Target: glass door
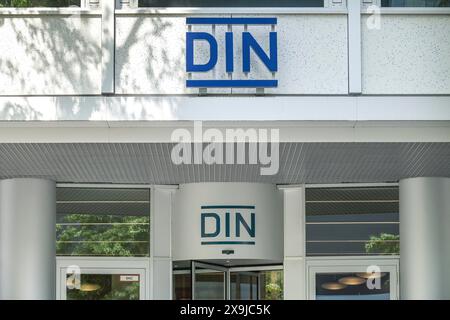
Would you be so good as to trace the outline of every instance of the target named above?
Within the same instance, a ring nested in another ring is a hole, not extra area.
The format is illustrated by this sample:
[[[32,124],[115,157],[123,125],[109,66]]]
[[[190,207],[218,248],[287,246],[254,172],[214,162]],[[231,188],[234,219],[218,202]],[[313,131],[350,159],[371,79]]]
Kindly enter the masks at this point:
[[[283,271],[282,266],[275,266],[261,266],[239,267],[234,267],[229,269],[230,273],[230,299],[235,300],[283,300]]]
[[[192,261],[192,272],[193,276],[192,283],[192,300],[223,300],[227,299],[227,282],[228,272],[227,268],[211,264]]]
[[[141,269],[104,269],[84,268],[79,272],[74,272],[70,269],[61,269],[61,279],[65,279],[61,283],[61,294],[60,298],[63,300],[145,300],[145,270]]]
[[[260,278],[258,273],[254,272],[248,272],[243,271],[239,272],[230,272],[230,300],[258,300],[259,296]]]
[[[214,299],[237,300],[283,300],[283,269],[281,265],[234,267],[213,264],[197,261],[174,261],[173,266],[173,298],[176,300],[189,300],[193,299],[202,300]]]

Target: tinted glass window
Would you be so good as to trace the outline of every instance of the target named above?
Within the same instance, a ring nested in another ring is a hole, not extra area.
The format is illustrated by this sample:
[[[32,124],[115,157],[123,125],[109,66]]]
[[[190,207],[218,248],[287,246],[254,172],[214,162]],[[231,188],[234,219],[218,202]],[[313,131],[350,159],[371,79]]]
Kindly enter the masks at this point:
[[[398,188],[394,187],[384,188],[315,188],[306,190],[306,220],[307,256],[360,255],[376,255],[399,254],[399,217]]]
[[[450,7],[450,0],[382,0],[382,3],[381,1],[383,7]]]
[[[139,6],[142,7],[324,7],[324,0],[139,0]]]
[[[73,6],[80,7],[80,0],[0,0],[0,7],[66,7]]]
[[[354,273],[323,273],[319,274],[316,274],[316,300],[390,300],[390,277],[389,273],[380,273],[375,275],[371,275],[372,279],[367,279],[366,274]],[[376,275],[379,279],[373,279]]]
[[[57,255],[76,256],[149,256],[150,222],[150,193],[148,189],[104,189],[82,188],[57,188],[57,223],[56,227],[57,237],[56,241],[57,247]]]
[[[81,274],[80,286],[76,287],[68,275],[66,282],[67,284],[67,300],[139,300],[140,285],[139,280],[139,275],[125,275],[127,276],[116,274]]]
[[[173,261],[173,300],[192,300],[192,290],[191,261]]]
[[[260,274],[261,279],[260,280],[261,285],[260,289],[259,298],[261,300],[283,300],[284,287],[283,278],[283,270],[274,270],[272,271],[261,271]]]

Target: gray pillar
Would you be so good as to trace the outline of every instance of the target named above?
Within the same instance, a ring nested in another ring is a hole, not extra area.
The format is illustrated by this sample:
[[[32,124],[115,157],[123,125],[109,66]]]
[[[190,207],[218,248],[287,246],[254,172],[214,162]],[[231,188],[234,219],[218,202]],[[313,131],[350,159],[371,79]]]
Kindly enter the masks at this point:
[[[56,187],[55,182],[42,179],[9,179],[0,181],[0,299],[55,299],[56,260],[55,243],[56,194]]]
[[[450,299],[450,278],[448,274],[450,267],[450,178],[408,178],[400,181],[400,277],[401,299]]]

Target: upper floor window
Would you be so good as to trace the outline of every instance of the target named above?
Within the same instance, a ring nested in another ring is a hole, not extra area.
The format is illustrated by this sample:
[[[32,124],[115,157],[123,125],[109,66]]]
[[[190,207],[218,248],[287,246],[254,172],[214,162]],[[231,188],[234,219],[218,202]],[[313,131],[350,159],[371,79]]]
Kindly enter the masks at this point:
[[[324,7],[324,0],[139,0],[139,6],[142,7]]]
[[[0,0],[0,7],[70,7],[72,6],[77,7],[81,7],[81,0]]]
[[[387,187],[365,187],[322,188],[306,188],[306,251],[308,256],[340,256],[395,255],[399,254],[399,192],[397,186]]]
[[[150,189],[92,188],[75,188],[57,188],[57,206],[56,243],[57,255],[62,256],[149,256],[150,250]]]
[[[382,0],[381,3],[382,7],[450,7],[450,0]]]

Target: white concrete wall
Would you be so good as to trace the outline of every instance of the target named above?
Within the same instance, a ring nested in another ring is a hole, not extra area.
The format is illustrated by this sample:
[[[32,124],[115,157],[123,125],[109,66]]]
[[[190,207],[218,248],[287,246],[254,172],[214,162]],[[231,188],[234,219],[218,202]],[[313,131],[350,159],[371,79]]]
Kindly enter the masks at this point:
[[[102,121],[217,120],[369,121],[433,121],[450,119],[449,97],[401,97],[412,94],[450,94],[450,13],[434,14],[402,13],[382,13],[380,30],[369,30],[366,23],[370,17],[364,13],[362,17],[362,81],[363,95],[401,95],[399,97],[385,96],[348,96],[348,45],[347,15],[345,11],[331,12],[324,11],[284,13],[280,11],[264,14],[278,17],[279,71],[276,76],[279,81],[279,88],[265,89],[266,93],[291,96],[253,97],[180,97],[179,94],[198,94],[198,89],[185,89],[185,33],[187,29],[185,19],[189,12],[155,14],[146,9],[116,12],[115,73],[102,74],[102,33],[101,11],[40,11],[24,9],[9,13],[2,8],[0,15],[0,97],[0,121]],[[249,78],[272,78],[255,56]],[[216,69],[203,76],[221,79],[227,78],[222,54]],[[252,33],[267,48],[267,27],[249,26]],[[255,93],[255,89],[214,89],[207,92],[231,94]],[[216,35],[219,40],[219,50],[223,51],[223,38],[226,26],[216,26]],[[101,96],[102,83],[124,96]],[[199,57],[206,57],[205,47],[198,46]],[[234,42],[236,51],[240,50],[239,31]],[[193,30],[211,30],[209,26],[194,26]],[[237,71],[232,78],[241,80],[245,75]],[[239,57],[235,62],[236,71],[241,68]],[[232,26],[234,31],[242,30],[243,26]],[[202,16],[217,16],[217,9],[215,14],[201,13]],[[114,78],[104,80],[109,75]]]
[[[86,121],[85,125],[106,127],[125,121],[146,121],[148,125],[156,121],[275,121],[345,121],[345,125],[364,124],[370,121],[440,121],[440,125],[449,126],[444,121],[450,121],[450,96],[331,96],[238,96],[182,96],[178,95],[164,96],[151,95],[145,96],[58,96],[0,97],[0,121],[8,121],[16,126],[18,121],[53,121],[57,126],[59,121]]]
[[[117,93],[159,93],[163,94],[174,93],[186,93],[185,87],[184,39],[186,30],[185,21],[182,17],[160,17],[154,18],[147,16],[116,17],[116,54],[115,85]]]
[[[25,95],[100,94],[101,76],[100,64],[101,58],[101,17],[89,15],[2,15],[0,17],[0,95]]]
[[[100,94],[102,81],[101,20],[101,11],[91,11],[83,14],[34,12],[10,13],[0,10],[0,95],[75,95]],[[402,14],[381,14],[379,29],[369,29],[367,21],[374,18],[366,14],[362,15],[362,82],[363,94],[450,94],[450,14]],[[279,82],[279,88],[266,89],[266,93],[311,95],[348,94],[348,46],[347,13],[307,13],[283,14],[279,12],[271,15],[277,17],[279,72],[275,75]],[[117,94],[196,94],[198,90],[185,88],[185,33],[187,29],[185,19],[190,13],[169,14],[165,13],[157,15],[146,10],[116,15],[115,83],[114,87]],[[219,44],[219,61],[214,71],[202,74],[202,78],[227,79],[224,66],[223,39],[228,26],[216,26],[216,34]],[[270,74],[258,59],[252,56],[253,63],[249,78],[272,78]],[[267,49],[267,26],[250,26],[249,30]],[[255,93],[255,89],[212,89],[209,93]],[[232,26],[235,36],[235,51],[239,52],[241,48],[240,33],[244,26]],[[242,79],[246,77],[240,70],[242,61],[237,57],[233,79]],[[198,45],[197,49],[198,57],[207,58],[206,46]],[[211,26],[193,26],[193,30],[212,31]],[[200,76],[194,73],[194,79]]]
[[[380,30],[367,28],[367,19],[374,19],[367,15],[363,16],[362,23],[362,86],[363,94],[450,94],[450,15],[409,15],[383,14],[380,18]]]
[[[301,15],[277,15],[278,50],[279,70],[275,78],[279,80],[279,88],[266,90],[267,93],[284,94],[348,94],[347,35],[347,16],[343,14],[326,15],[322,14],[305,14]],[[198,89],[185,89],[185,48],[186,16],[153,16],[149,15],[131,16],[116,17],[116,93],[137,94],[174,94],[197,93]],[[217,26],[215,31],[219,46],[219,59],[215,70],[200,75],[194,74],[192,79],[201,78],[228,79],[225,69],[224,39],[227,26]],[[252,70],[249,75],[249,79],[272,79],[271,73],[267,71],[261,62],[252,56]],[[268,40],[267,33],[271,27],[263,26],[249,26],[249,30],[262,45],[268,51]],[[235,51],[237,56],[241,50],[241,32],[244,26],[233,26],[232,29],[235,34]],[[242,71],[242,61],[236,58],[233,79],[246,79]],[[208,59],[207,45],[203,46],[199,45],[197,50],[200,62]],[[193,26],[192,30],[212,32],[212,26]],[[255,93],[255,89],[233,89],[232,93]],[[231,89],[215,89],[207,92],[231,93]]]

